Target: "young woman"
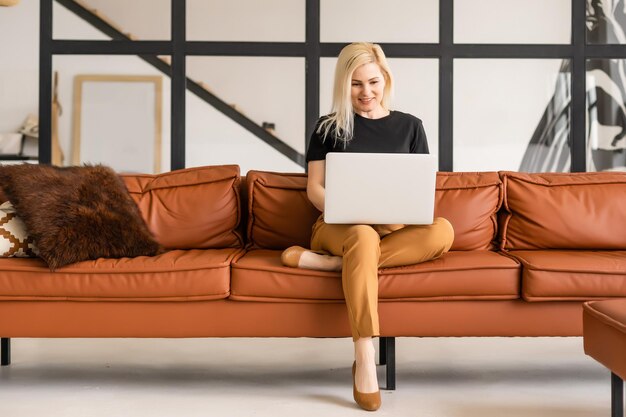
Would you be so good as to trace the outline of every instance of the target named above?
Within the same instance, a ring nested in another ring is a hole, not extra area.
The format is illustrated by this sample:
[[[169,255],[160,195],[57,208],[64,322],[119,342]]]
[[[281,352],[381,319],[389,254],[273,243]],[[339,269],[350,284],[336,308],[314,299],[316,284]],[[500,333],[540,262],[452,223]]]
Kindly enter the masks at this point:
[[[450,249],[454,236],[452,225],[445,219],[437,217],[432,225],[366,225],[326,224],[322,214],[313,227],[310,251],[297,246],[286,249],[282,255],[282,262],[288,266],[313,269],[342,271],[342,283],[355,349],[355,361],[353,365],[353,392],[355,401],[364,409],[372,411],[380,408],[381,400],[376,376],[375,353],[372,337],[380,334],[377,308],[378,300],[378,268],[414,264],[438,258]],[[345,47],[339,55],[335,72],[332,113],[321,118],[317,123],[306,154],[308,166],[307,195],[314,206],[323,212],[325,193],[325,160],[327,152],[410,153],[428,153],[428,146],[421,120],[411,115],[389,109],[393,78],[380,45],[368,43],[354,43]]]

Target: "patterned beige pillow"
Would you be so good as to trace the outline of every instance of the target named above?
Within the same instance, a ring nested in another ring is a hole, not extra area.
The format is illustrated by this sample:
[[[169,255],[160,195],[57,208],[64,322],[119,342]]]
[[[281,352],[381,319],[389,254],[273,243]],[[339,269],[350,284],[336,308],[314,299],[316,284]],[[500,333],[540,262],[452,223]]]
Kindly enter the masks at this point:
[[[0,257],[35,257],[40,253],[34,244],[34,239],[28,235],[23,221],[17,216],[14,208],[11,202],[7,201],[0,205]]]

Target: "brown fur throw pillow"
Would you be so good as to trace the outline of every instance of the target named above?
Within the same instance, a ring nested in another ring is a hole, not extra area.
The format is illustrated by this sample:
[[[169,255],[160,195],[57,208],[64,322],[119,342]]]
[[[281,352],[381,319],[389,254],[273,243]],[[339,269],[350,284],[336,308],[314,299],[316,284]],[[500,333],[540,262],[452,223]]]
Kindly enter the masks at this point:
[[[160,250],[159,244],[154,240],[142,218],[138,208],[130,196],[121,178],[110,168],[101,165],[63,168],[46,165],[21,164],[0,166],[0,184],[6,196],[12,203],[40,251],[40,255],[52,270],[68,264],[88,259],[132,257],[157,254]]]

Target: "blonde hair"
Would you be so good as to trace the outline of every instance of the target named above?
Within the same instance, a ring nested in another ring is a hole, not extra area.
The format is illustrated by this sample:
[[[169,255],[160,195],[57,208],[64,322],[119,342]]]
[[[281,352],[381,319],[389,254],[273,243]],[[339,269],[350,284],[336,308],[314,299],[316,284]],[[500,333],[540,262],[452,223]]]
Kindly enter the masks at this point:
[[[332,108],[331,113],[322,120],[317,129],[317,133],[321,135],[323,141],[330,135],[337,140],[344,142],[344,147],[353,137],[354,111],[351,98],[351,88],[352,76],[355,70],[362,65],[372,63],[378,64],[385,80],[385,86],[381,103],[382,107],[388,110],[393,88],[393,78],[384,53],[381,47],[377,44],[362,42],[348,44],[340,52],[336,66],[333,93]]]

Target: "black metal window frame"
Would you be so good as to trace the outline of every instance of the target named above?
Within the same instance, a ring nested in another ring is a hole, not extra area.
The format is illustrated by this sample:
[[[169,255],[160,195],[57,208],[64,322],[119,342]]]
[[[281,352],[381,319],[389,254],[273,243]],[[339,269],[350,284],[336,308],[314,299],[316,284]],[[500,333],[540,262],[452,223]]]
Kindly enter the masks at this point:
[[[52,0],[40,0],[39,102],[40,126],[39,163],[51,163],[52,59],[54,55],[76,54],[139,55],[170,55],[172,59],[171,72],[171,170],[185,168],[185,128],[186,56],[300,57],[305,59],[305,122],[307,133],[304,140],[307,146],[309,134],[319,116],[320,58],[335,57],[346,43],[320,43],[320,0],[306,0],[305,42],[232,42],[186,41],[186,0],[171,0],[171,41],[135,41],[127,40],[99,41],[55,40],[52,36]],[[471,58],[530,59],[570,59],[572,63],[571,85],[572,101],[570,123],[571,169],[574,173],[586,171],[585,139],[586,97],[585,75],[587,59],[626,58],[626,45],[598,45],[586,43],[586,0],[572,0],[571,44],[467,44],[453,43],[454,14],[453,0],[439,0],[439,43],[379,43],[389,58],[436,58],[439,62],[439,170],[453,171],[453,64],[455,59]]]

